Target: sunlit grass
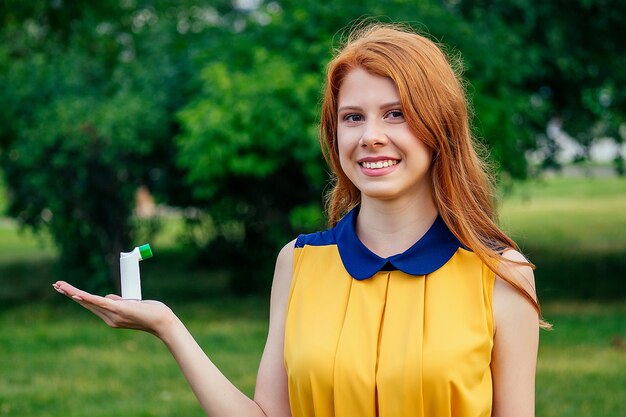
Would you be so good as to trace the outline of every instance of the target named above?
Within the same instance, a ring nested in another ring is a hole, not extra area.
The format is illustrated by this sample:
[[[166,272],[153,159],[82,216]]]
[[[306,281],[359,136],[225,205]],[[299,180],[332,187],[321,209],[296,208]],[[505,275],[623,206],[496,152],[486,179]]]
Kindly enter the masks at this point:
[[[519,184],[515,187],[513,192],[504,198],[501,205],[501,220],[503,227],[524,244],[530,247],[548,248],[572,253],[626,252],[626,178],[553,178],[549,180]]]
[[[48,239],[36,237],[33,233],[27,230],[20,230],[16,222],[6,218],[0,218],[0,263],[30,262],[36,260],[53,259],[56,255],[56,251]]]
[[[611,299],[626,299],[626,213],[626,178],[552,178],[547,180],[518,184],[511,193],[502,200],[500,217],[503,228],[515,238],[523,251],[537,267],[535,272],[538,291],[542,298]]]

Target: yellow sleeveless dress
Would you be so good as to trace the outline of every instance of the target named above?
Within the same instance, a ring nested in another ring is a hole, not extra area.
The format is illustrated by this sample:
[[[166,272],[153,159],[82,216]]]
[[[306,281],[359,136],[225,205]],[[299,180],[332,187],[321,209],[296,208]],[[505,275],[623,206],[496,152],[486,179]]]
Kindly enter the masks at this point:
[[[469,417],[490,416],[492,403],[491,351],[493,344],[492,299],[495,274],[473,253],[463,248],[440,217],[418,242],[404,253],[384,259],[372,253],[359,241],[354,228],[357,212],[355,208],[334,227],[324,232],[300,236],[296,242],[293,279],[288,302],[284,353],[292,417]]]

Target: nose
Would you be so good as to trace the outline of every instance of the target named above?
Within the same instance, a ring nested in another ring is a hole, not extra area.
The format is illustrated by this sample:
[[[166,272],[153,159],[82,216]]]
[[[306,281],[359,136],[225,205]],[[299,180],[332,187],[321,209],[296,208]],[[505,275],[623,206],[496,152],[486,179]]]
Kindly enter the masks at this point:
[[[360,146],[365,148],[368,147],[373,147],[384,146],[388,142],[388,138],[384,130],[380,124],[374,122],[370,122],[365,125],[366,126],[360,139]]]

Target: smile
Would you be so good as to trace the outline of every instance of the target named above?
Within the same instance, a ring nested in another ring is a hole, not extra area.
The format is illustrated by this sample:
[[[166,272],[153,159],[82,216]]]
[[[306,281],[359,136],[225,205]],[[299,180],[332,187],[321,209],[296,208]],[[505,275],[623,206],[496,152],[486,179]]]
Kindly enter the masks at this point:
[[[382,161],[370,162],[362,162],[358,163],[364,168],[369,169],[378,169],[385,168],[396,165],[399,161],[397,160],[380,160]]]

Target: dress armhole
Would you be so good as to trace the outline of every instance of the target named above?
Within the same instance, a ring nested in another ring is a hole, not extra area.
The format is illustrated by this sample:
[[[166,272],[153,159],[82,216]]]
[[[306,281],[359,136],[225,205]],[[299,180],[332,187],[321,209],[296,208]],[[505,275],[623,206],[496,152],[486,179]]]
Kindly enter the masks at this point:
[[[483,286],[483,295],[485,306],[487,323],[490,335],[491,335],[492,343],[495,335],[495,320],[493,308],[494,305],[493,300],[496,276],[496,273],[484,262],[482,266]]]
[[[287,305],[287,315],[290,309],[292,297],[297,280],[301,262],[300,261],[303,250],[304,252],[304,248],[303,237],[306,235],[299,235],[295,241],[294,246],[293,260],[292,273],[292,277],[288,296]]]

